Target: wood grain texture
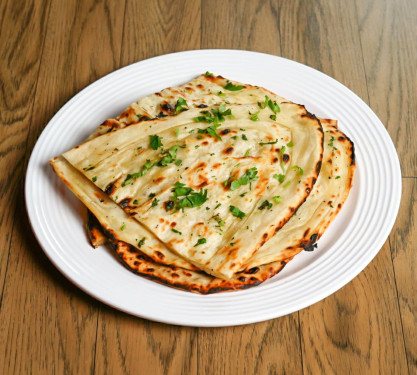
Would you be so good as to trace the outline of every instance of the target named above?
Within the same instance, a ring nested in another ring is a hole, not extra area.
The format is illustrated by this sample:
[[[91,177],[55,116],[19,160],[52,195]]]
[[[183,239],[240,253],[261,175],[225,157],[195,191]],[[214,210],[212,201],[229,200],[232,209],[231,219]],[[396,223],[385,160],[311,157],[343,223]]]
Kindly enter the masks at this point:
[[[1,1],[0,6],[0,129],[0,234],[0,288],[0,302],[2,294],[6,272],[13,226],[15,219],[16,205],[18,188],[21,184],[24,171],[24,162],[26,147],[26,140],[28,132],[39,69],[40,60],[46,31],[46,24],[49,6],[49,1],[35,3],[28,1],[19,3],[12,1]],[[12,28],[10,21],[14,22]]]
[[[198,339],[198,373],[207,375],[236,374],[302,374],[302,362],[298,331],[298,314],[294,313],[288,316],[266,322],[242,326],[214,329],[200,328]]]
[[[127,0],[124,25],[124,34],[121,61],[121,65],[127,65],[148,58],[174,52],[185,50],[200,49],[200,35],[201,15],[200,0],[181,0],[177,1],[165,0],[157,0],[153,1],[141,0]]]
[[[323,301],[299,312],[302,330],[302,345],[305,374],[404,374],[408,372],[396,293],[389,246],[387,242],[377,256],[363,272],[341,290]]]
[[[186,374],[197,374],[197,357],[196,353],[198,345],[196,328],[173,326],[152,322],[122,314],[109,308],[101,308],[97,341],[96,364],[95,374],[136,374],[140,375],[155,374],[179,375]]]
[[[206,0],[202,2],[202,43],[201,48],[215,48],[251,50],[261,52],[279,55],[281,54],[280,41],[280,35],[278,11],[279,7],[277,1],[244,1],[236,0],[232,1],[210,0]]]
[[[96,342],[96,335],[99,303],[87,296],[63,278],[45,258],[29,228],[25,213],[22,189],[18,189],[18,208],[17,215],[19,219],[13,229],[11,247],[0,315],[0,330],[1,334],[0,347],[0,374],[76,374],[93,372]],[[31,150],[36,139],[53,113],[78,91],[91,82],[116,68],[120,57],[121,27],[124,15],[123,10],[119,11],[112,1],[103,1],[63,2],[54,0],[51,4],[49,14],[49,21],[42,19],[42,23],[47,23],[47,32],[43,51],[33,111],[27,115],[30,122],[30,133],[26,147]],[[32,34],[40,33],[40,30],[31,30]],[[26,137],[21,137],[21,141],[26,144]],[[99,49],[92,47],[99,44]],[[29,129],[28,122],[25,129]]]
[[[415,67],[417,60],[417,4],[414,0],[394,1],[377,0],[369,1],[358,0],[356,4],[360,30],[363,57],[369,94],[369,103],[373,109],[387,128],[394,142],[401,161],[402,172],[404,176],[417,176],[417,137],[411,135],[415,132],[417,120],[417,102],[416,98],[417,78]]]
[[[398,299],[402,321],[405,346],[410,374],[417,374],[417,267],[417,256],[416,252],[417,230],[417,178],[405,178],[403,181],[403,197],[399,212],[399,215],[390,238]]]

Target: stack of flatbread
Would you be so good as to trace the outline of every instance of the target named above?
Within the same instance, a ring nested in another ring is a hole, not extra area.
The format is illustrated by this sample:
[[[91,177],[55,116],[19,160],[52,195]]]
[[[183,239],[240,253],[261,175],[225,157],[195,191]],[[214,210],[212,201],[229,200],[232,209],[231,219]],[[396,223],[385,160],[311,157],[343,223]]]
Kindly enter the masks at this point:
[[[304,106],[293,103],[263,88],[235,82],[207,72],[185,85],[166,89],[138,100],[116,118],[107,120],[83,143],[50,161],[56,173],[89,210],[87,229],[93,247],[108,242],[124,264],[133,272],[166,285],[202,294],[241,289],[257,285],[275,275],[300,251],[313,251],[317,241],[337,215],[349,194],[355,169],[354,148],[348,137],[338,130],[336,120],[320,119],[306,110]]]

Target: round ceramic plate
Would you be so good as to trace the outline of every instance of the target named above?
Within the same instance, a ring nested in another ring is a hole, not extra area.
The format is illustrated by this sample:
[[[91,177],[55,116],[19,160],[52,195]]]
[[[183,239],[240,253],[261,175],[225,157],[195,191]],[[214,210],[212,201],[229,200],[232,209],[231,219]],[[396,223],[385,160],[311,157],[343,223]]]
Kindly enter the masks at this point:
[[[34,233],[48,257],[63,274],[83,290],[104,303],[131,314],[160,322],[194,326],[227,326],[257,322],[285,315],[306,307],[330,295],[354,278],[375,256],[389,235],[398,211],[401,193],[401,178],[399,162],[393,143],[380,120],[362,100],[343,85],[322,73],[304,65],[283,58],[254,52],[231,50],[199,50],[166,55],[139,62],[114,72],[85,88],[64,106],[49,123],[39,138],[31,156],[27,171],[25,192],[27,209]],[[138,98],[168,87],[185,83],[207,71],[238,81],[262,86],[294,102],[304,104],[309,111],[320,117],[337,119],[340,127],[355,143],[357,167],[352,190],[341,212],[318,243],[318,248],[313,252],[299,254],[276,276],[259,286],[246,290],[204,296],[170,288],[145,279],[128,271],[106,247],[93,250],[88,243],[85,232],[85,208],[54,174],[48,160],[79,144],[105,119],[115,117]]]

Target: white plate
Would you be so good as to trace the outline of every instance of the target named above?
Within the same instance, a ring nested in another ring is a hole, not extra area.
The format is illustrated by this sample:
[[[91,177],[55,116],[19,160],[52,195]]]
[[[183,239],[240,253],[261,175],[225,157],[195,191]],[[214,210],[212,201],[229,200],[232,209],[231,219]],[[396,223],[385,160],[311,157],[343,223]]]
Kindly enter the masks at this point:
[[[62,273],[83,290],[107,304],[128,313],[160,322],[194,326],[227,326],[257,322],[285,315],[306,307],[330,295],[354,278],[372,260],[384,243],[394,223],[399,207],[401,192],[401,176],[398,158],[392,142],[383,125],[369,107],[356,95],[337,81],[309,67],[283,58],[254,52],[231,50],[199,50],[166,55],[139,62],[112,73],[85,88],[64,106],[49,123],[39,138],[31,156],[27,171],[25,192],[27,209],[32,227],[40,244],[49,258]],[[261,285],[247,290],[203,296],[170,288],[145,279],[129,272],[106,247],[93,251],[87,241],[84,228],[85,210],[82,205],[54,174],[47,161],[78,144],[104,120],[115,116],[137,99],[167,87],[182,84],[208,70],[234,80],[262,86],[297,103],[302,103],[317,116],[338,119],[340,128],[355,142],[357,167],[352,191],[340,214],[319,242],[318,248],[312,253],[302,252],[275,277]]]

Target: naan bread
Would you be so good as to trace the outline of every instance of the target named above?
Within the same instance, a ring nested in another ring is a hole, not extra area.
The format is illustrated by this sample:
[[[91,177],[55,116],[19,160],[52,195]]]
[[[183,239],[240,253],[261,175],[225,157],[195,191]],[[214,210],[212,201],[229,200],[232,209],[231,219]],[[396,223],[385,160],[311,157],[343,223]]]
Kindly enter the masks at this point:
[[[307,193],[299,205],[293,208],[289,214],[285,215],[282,225],[274,226],[271,234],[277,233],[272,237],[268,236],[254,252],[249,251],[250,246],[246,246],[246,257],[243,251],[237,258],[234,253],[236,246],[238,252],[242,249],[233,242],[230,233],[226,242],[230,241],[229,245],[219,254],[218,258],[199,255],[197,261],[189,254],[181,253],[185,246],[172,247],[172,239],[175,246],[175,231],[167,223],[172,224],[171,217],[163,207],[155,208],[152,204],[153,199],[149,199],[145,192],[149,193],[152,184],[144,186],[135,182],[141,179],[134,179],[127,194],[124,190],[123,178],[135,173],[126,173],[120,177],[120,181],[100,187],[110,194],[107,196],[91,182],[92,178],[97,184],[100,170],[91,162],[85,166],[78,164],[78,172],[63,158],[58,158],[51,162],[58,174],[80,198],[80,186],[89,186],[90,191],[84,192],[82,201],[87,207],[95,209],[94,213],[101,219],[99,223],[103,224],[102,215],[106,216],[107,204],[113,206],[116,219],[111,223],[104,221],[105,231],[110,238],[111,245],[122,260],[131,270],[144,276],[171,286],[201,293],[210,293],[220,291],[240,289],[246,287],[256,285],[279,272],[286,263],[301,250],[312,250],[315,243],[337,214],[347,197],[352,181],[354,169],[354,162],[353,145],[344,134],[336,130],[335,122],[331,120],[322,120],[321,122],[325,131],[324,154],[322,172],[311,179],[311,186],[305,188]],[[179,87],[165,89],[160,92],[141,99],[133,104],[116,119],[107,120],[90,136],[89,141],[101,135],[114,132],[119,133],[120,129],[130,125],[137,127],[141,126],[141,132],[147,133],[142,137],[158,134],[161,138],[165,149],[169,150],[172,144],[180,139],[186,141],[193,136],[185,134],[177,120],[176,125],[164,127],[164,123],[183,117],[187,118],[193,110],[198,112],[211,110],[223,103],[233,104],[240,103],[232,113],[238,113],[238,119],[227,119],[227,123],[222,123],[217,132],[220,136],[222,128],[228,130],[220,138],[228,138],[229,143],[234,143],[232,152],[243,151],[240,146],[243,142],[235,132],[238,127],[228,122],[234,120],[241,123],[245,120],[245,137],[249,139],[246,133],[259,135],[266,128],[264,122],[268,122],[265,113],[268,108],[260,110],[266,96],[286,110],[282,113],[277,114],[276,122],[280,125],[279,134],[275,132],[271,138],[271,128],[269,134],[264,133],[266,141],[257,143],[275,143],[261,147],[269,147],[272,152],[258,155],[250,153],[264,169],[256,171],[261,172],[265,175],[269,172],[276,172],[273,167],[269,169],[265,162],[269,155],[269,160],[272,165],[278,162],[285,173],[285,185],[289,180],[291,185],[297,176],[300,184],[302,175],[305,183],[308,179],[304,170],[300,165],[292,163],[296,158],[297,154],[292,132],[285,128],[285,124],[279,123],[279,118],[297,110],[300,116],[320,124],[317,118],[305,111],[304,107],[291,103],[280,97],[262,88],[233,82],[220,77],[202,75],[189,83]],[[200,172],[198,178],[192,175],[193,170],[186,172],[189,168],[194,168],[202,162],[202,150],[195,149],[192,153],[192,162],[181,164],[182,170],[181,176],[186,176],[187,183],[196,191],[204,181],[208,183],[207,178],[199,178],[205,174]],[[99,162],[103,170],[117,158],[114,154],[123,154],[128,160],[133,154],[124,147],[120,153],[120,148],[110,141],[107,148],[98,148]],[[165,179],[169,180],[170,168],[164,167],[168,177],[163,173],[154,173],[152,182],[159,181],[159,186],[158,192],[151,192],[160,201],[173,193]],[[197,232],[192,224],[204,223],[205,213],[200,206],[197,221],[179,213],[174,213],[181,222],[188,221],[192,229],[188,231],[188,246],[191,246],[191,239]],[[239,172],[235,175],[229,175],[230,181],[238,180],[244,171],[248,172],[250,168],[250,161],[244,158],[234,156]],[[100,227],[91,221],[92,243],[103,242],[105,238],[100,235]],[[216,177],[224,176],[224,171],[235,165],[228,160],[221,163]],[[178,116],[176,108],[181,97],[186,101],[187,105],[183,109],[194,108]],[[140,149],[138,153],[141,157],[134,157],[137,162],[147,160],[148,153],[157,150],[149,150],[148,144],[148,150]],[[222,240],[227,237],[227,231],[234,227],[222,219]],[[197,246],[203,245],[201,252],[217,255],[218,249],[213,250],[207,245],[208,241]],[[213,138],[213,134],[204,133],[195,133],[201,136],[199,147],[203,147],[202,143]],[[106,204],[97,206],[102,208],[98,210],[91,201],[91,196],[102,197],[97,200]],[[242,90],[228,91],[223,88],[230,83],[233,86],[241,86]],[[284,203],[281,195],[270,195],[276,198],[277,206]],[[270,210],[270,200],[264,199],[269,204],[263,205],[262,213]],[[135,231],[135,225],[148,222],[145,229],[142,225],[141,231]],[[288,192],[281,182],[275,192]],[[203,146],[217,147],[219,142],[215,136],[215,141]],[[145,233],[146,237],[132,239],[135,233]],[[203,130],[209,128],[208,124],[198,124],[197,128]],[[254,201],[254,197],[245,192],[246,203],[250,200]],[[122,226],[118,230],[116,222],[124,219]],[[146,127],[150,129],[158,127],[158,132],[145,131]],[[243,113],[242,108],[247,109],[246,119],[242,117]],[[80,155],[79,149],[84,145],[80,145],[73,154]],[[267,220],[261,219],[261,224],[256,228],[261,228]],[[221,215],[217,214],[208,219],[219,219]],[[140,131],[131,131],[126,139]],[[175,151],[179,160],[182,149]],[[256,209],[252,206],[251,214],[255,217]],[[215,165],[206,162],[204,169]],[[198,269],[203,269],[215,276],[208,275]],[[255,113],[257,122],[249,119]],[[265,188],[259,190],[260,196],[266,192]],[[229,195],[230,202],[234,202],[237,197],[233,197]],[[245,243],[252,240],[251,236],[246,236]],[[236,218],[226,212],[227,219]],[[274,142],[274,135],[279,136],[278,142]],[[125,233],[126,229],[131,223],[133,227]],[[186,147],[193,146],[194,142],[188,142]],[[333,200],[326,200],[331,192]],[[291,179],[287,171],[294,172]],[[76,163],[81,161],[76,158],[71,161]],[[278,161],[271,162],[278,154]],[[320,164],[316,164],[316,171],[320,169]],[[239,125],[239,131],[243,130],[243,125]],[[133,192],[136,199],[128,195]],[[250,222],[250,215],[244,220]],[[110,156],[107,164],[103,161]],[[146,238],[146,240],[138,246],[140,241]],[[111,173],[103,174],[108,178]],[[114,146],[113,152],[107,152]],[[312,197],[307,197],[310,190]],[[70,176],[71,182],[65,179]],[[133,208],[130,204],[136,201]],[[200,238],[208,239],[200,234]],[[225,107],[233,108],[232,104]],[[344,167],[346,160],[349,165]],[[208,224],[206,228],[213,229]],[[207,109],[208,104],[213,107]],[[248,139],[244,142],[248,146]],[[275,150],[275,157],[271,158]],[[193,130],[191,125],[188,131]],[[226,228],[226,237],[223,232]],[[163,180],[157,181],[162,176]],[[232,156],[224,159],[232,159]],[[213,261],[215,265],[209,265]],[[254,127],[255,123],[259,128]],[[301,205],[304,200],[307,202]],[[120,207],[124,208],[125,212]]]
[[[232,114],[233,118],[226,118],[219,129],[219,135],[204,134],[208,129],[194,120],[203,112],[197,108],[189,110],[169,119],[148,121],[148,126],[137,124],[93,139],[63,154],[64,158],[116,201],[133,217],[148,228],[173,251],[196,266],[217,277],[229,278],[278,230],[284,225],[309,194],[318,176],[323,152],[323,132],[319,121],[300,106],[290,103],[281,103],[281,112],[276,114],[276,120],[270,120],[271,111],[267,108],[261,111],[257,105],[235,105],[226,107]],[[182,183],[185,187],[209,193],[203,209],[187,208],[175,212],[166,208],[172,200],[175,183]],[[235,190],[231,184],[253,169],[257,172],[256,180]],[[164,166],[156,165],[167,155],[166,151],[175,148],[176,159],[183,161],[180,166],[173,163]],[[155,150],[150,146],[150,137],[157,136],[164,140],[164,145]],[[154,165],[144,175],[133,179],[128,177],[141,174],[145,165]],[[223,231],[219,233],[217,221],[213,218],[219,216],[224,223]],[[280,183],[273,175],[285,174],[285,183]],[[286,204],[270,204],[278,195]],[[237,208],[245,217],[237,218],[231,207]],[[156,194],[154,198],[162,203],[153,206],[154,199],[149,199],[149,194]],[[252,121],[249,115],[257,112],[259,121]],[[268,202],[268,209],[262,206],[264,201]],[[290,142],[293,147],[286,147]],[[204,243],[197,242],[204,238]]]
[[[131,104],[122,114],[114,119],[108,119],[93,132],[88,139],[92,139],[100,135],[123,128],[124,127],[135,123],[147,121],[153,119],[176,115],[176,107],[178,99],[183,98],[188,104],[189,108],[204,108],[224,103],[233,104],[257,104],[257,102],[264,102],[266,96],[278,104],[289,101],[261,87],[241,83],[229,80],[222,77],[206,73],[181,86],[166,88],[158,92],[139,99],[136,103]],[[235,91],[231,91],[223,88],[229,84],[241,89]]]

